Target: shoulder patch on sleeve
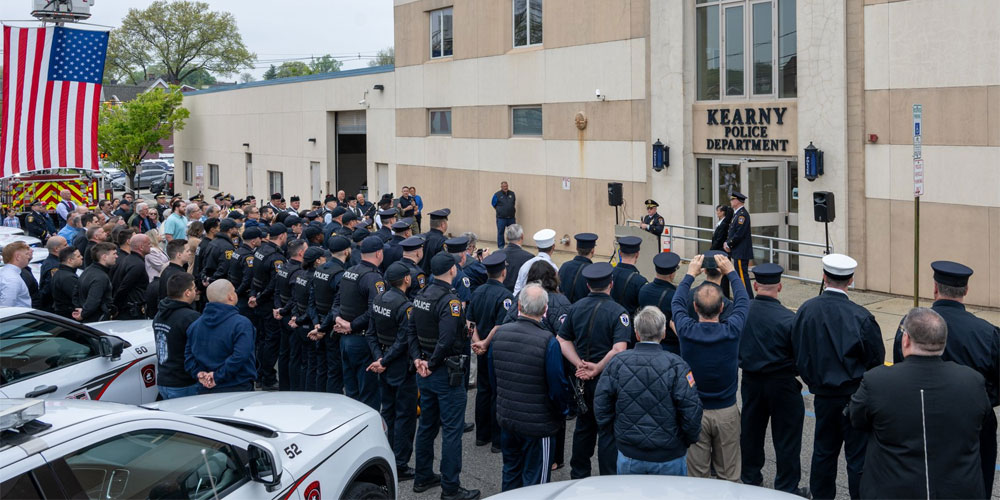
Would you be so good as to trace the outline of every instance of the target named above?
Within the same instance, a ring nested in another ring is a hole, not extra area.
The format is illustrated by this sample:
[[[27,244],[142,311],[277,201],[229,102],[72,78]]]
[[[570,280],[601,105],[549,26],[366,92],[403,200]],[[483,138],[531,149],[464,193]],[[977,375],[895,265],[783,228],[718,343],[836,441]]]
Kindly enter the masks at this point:
[[[225,253],[225,260],[229,260],[231,259],[234,252],[231,250],[227,250]]]
[[[694,387],[695,383],[695,381],[693,375],[691,371],[688,371],[686,375],[686,379],[690,387]]]
[[[468,277],[463,277],[462,280],[463,285],[467,288],[470,288],[471,286],[470,281]]]
[[[406,309],[406,316],[408,320],[411,318],[413,307],[411,306]]]
[[[745,221],[745,216],[740,215],[738,219],[738,224],[743,224]]]
[[[658,217],[658,224],[663,225],[664,223],[664,219],[662,217]]]
[[[628,313],[622,313],[619,318],[622,325],[626,327],[630,326],[630,319]]]
[[[377,280],[374,285],[378,293],[382,294],[385,290],[385,285],[384,281],[380,280]]]
[[[273,265],[275,270],[276,270],[285,262],[282,260],[275,260]]]
[[[511,305],[512,305],[512,300],[509,298],[503,300],[503,306],[505,310],[509,310]]]
[[[426,285],[426,276],[421,273],[417,275],[417,281],[419,285],[420,288],[424,288]]]
[[[451,315],[458,318],[461,314],[461,303],[458,299],[449,300],[449,304]]]
[[[560,315],[558,319],[558,320],[561,326],[564,323],[567,317],[567,314],[563,313],[565,314]]]
[[[34,221],[34,217],[29,215],[26,219],[26,222],[31,223]]]

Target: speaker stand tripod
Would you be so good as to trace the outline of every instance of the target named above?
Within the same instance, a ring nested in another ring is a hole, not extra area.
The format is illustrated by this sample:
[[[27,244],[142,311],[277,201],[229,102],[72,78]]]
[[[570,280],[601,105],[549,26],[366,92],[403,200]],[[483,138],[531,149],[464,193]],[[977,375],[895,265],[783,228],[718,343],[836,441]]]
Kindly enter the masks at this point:
[[[829,225],[829,221],[824,222],[825,230],[825,244],[824,255],[829,255],[830,253]],[[820,287],[819,292],[821,295],[824,290],[824,286],[825,282],[821,279]]]

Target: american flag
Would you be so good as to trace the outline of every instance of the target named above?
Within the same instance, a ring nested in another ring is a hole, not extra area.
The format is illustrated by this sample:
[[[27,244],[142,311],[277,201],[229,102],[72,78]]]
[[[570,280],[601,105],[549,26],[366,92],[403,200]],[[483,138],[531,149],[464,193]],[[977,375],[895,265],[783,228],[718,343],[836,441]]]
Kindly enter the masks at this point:
[[[97,129],[103,74],[108,38],[108,32],[73,29],[64,27],[24,28],[4,26],[3,104],[0,119],[0,177],[7,177],[21,173],[45,169],[64,168],[98,169]]]

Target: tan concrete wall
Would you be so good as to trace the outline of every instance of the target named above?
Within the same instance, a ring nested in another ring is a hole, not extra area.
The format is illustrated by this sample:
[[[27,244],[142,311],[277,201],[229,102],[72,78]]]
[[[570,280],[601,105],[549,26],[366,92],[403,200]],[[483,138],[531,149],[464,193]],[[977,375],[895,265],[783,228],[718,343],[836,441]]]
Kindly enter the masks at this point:
[[[919,103],[923,105],[923,120],[922,139],[924,145],[979,146],[1000,146],[1000,85],[986,86],[891,89],[870,90],[866,92],[866,133],[879,135],[878,144],[912,144],[913,131],[912,124],[912,104]]]
[[[847,7],[847,134],[848,200],[861,200],[865,198],[865,121],[864,58],[864,9],[862,0],[848,0]],[[867,249],[867,204],[856,203],[848,213],[848,254],[853,256],[860,262],[868,260]],[[855,282],[858,287],[867,288],[867,266],[861,266],[855,274]],[[809,213],[809,207],[807,203],[804,212]]]
[[[401,183],[416,185],[425,205],[425,212],[445,207],[452,209],[448,232],[457,235],[467,231],[474,231],[481,239],[495,243],[496,233],[495,213],[489,205],[492,194],[498,190],[501,181],[507,181],[517,196],[517,220],[525,229],[526,244],[533,245],[529,237],[540,229],[551,228],[557,232],[557,247],[573,250],[572,235],[581,232],[595,232],[599,237],[597,253],[611,254],[616,212],[607,203],[607,181],[574,177],[570,179],[571,190],[563,190],[562,177],[520,173],[474,170],[462,170],[400,164],[397,168],[397,177]],[[645,183],[623,182],[623,195],[633,218],[642,211],[642,202],[647,195]],[[558,240],[564,236],[570,237],[570,246],[558,246]]]

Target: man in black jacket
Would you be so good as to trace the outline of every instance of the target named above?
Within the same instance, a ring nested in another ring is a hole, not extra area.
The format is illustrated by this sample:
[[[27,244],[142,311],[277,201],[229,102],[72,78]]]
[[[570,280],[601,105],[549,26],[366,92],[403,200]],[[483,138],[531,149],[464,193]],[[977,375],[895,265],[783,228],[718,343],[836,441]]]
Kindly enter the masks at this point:
[[[618,475],[630,474],[687,475],[686,451],[689,446],[697,442],[701,431],[702,405],[691,370],[687,363],[677,355],[663,350],[660,345],[666,330],[666,316],[655,306],[646,306],[637,313],[634,322],[638,342],[634,349],[623,352],[612,358],[599,381],[594,398],[594,411],[599,427],[613,426],[618,449],[617,470]]]
[[[491,203],[496,212],[497,230],[497,241],[498,249],[503,249],[505,246],[505,229],[509,226],[516,223],[516,196],[514,192],[509,190],[508,182],[504,181],[501,184],[501,189],[495,193],[492,198]]]
[[[119,263],[112,278],[113,292],[113,299],[118,311],[117,319],[124,320],[145,319],[145,294],[150,280],[146,271],[144,257],[149,252],[151,243],[148,237],[143,234],[135,234],[130,240],[129,244],[130,252],[123,262]]]
[[[200,278],[205,287],[216,279],[226,278],[227,265],[235,250],[234,240],[239,237],[239,229],[237,221],[228,217],[220,220],[218,232],[208,245],[202,258],[202,265]],[[239,285],[235,282],[234,286]]]
[[[67,240],[60,236],[54,236],[49,238],[46,245],[49,255],[42,261],[39,282],[39,298],[41,309],[52,312],[52,299],[51,280],[58,268],[60,263],[59,256],[61,250],[67,246]]]
[[[852,426],[870,433],[860,488],[860,498],[990,498],[983,488],[979,449],[980,431],[992,409],[986,394],[984,377],[971,368],[941,359],[950,333],[948,326],[939,314],[928,308],[913,308],[904,319],[901,343],[905,362],[888,366],[878,366],[865,373],[860,386],[851,398],[849,409]]]
[[[500,326],[496,331],[492,346],[493,356],[491,379],[496,391],[496,417],[500,425],[503,456],[503,468],[502,491],[548,482],[550,469],[550,451],[554,435],[559,432],[566,415],[571,393],[568,379],[563,370],[562,351],[554,336],[541,325],[547,309],[548,295],[541,285],[533,282],[521,290],[518,299],[519,316],[515,322]]]
[[[198,382],[184,368],[185,359],[184,355],[188,327],[201,315],[192,307],[198,295],[194,276],[184,271],[170,277],[167,281],[168,297],[160,301],[157,314],[152,323],[157,347],[157,383],[159,392],[163,399],[191,396],[198,394]]]
[[[497,252],[505,255],[507,262],[507,274],[503,284],[509,290],[513,292],[521,267],[529,260],[535,256],[524,250],[521,246],[524,238],[523,229],[520,224],[511,224],[505,228],[506,243],[505,247]]]
[[[187,269],[193,257],[193,251],[188,245],[188,241],[184,239],[175,239],[166,244],[166,251],[169,261],[168,265],[162,270],[158,284],[158,296],[160,301],[168,297],[168,291],[167,287],[169,279],[176,274],[187,272]]]
[[[53,303],[52,312],[69,319],[73,319],[73,312],[78,308],[75,304],[75,290],[79,279],[75,271],[82,266],[83,259],[78,249],[67,245],[60,252],[58,256],[60,264],[49,283]]]
[[[83,271],[78,282],[75,293],[75,303],[79,310],[73,312],[73,317],[79,321],[87,323],[110,319],[113,315],[112,286],[109,274],[111,267],[115,265],[118,257],[117,250],[114,244],[103,242],[93,245],[92,251],[95,261]]]

